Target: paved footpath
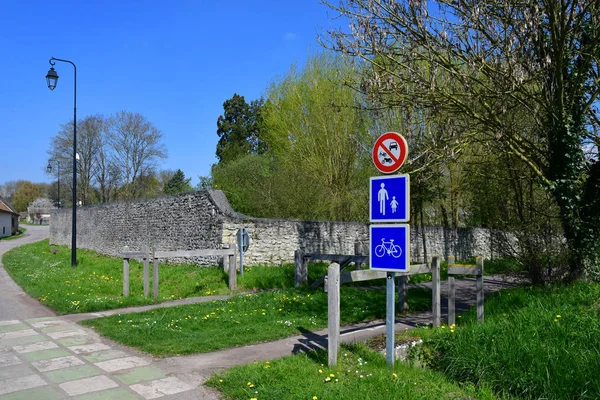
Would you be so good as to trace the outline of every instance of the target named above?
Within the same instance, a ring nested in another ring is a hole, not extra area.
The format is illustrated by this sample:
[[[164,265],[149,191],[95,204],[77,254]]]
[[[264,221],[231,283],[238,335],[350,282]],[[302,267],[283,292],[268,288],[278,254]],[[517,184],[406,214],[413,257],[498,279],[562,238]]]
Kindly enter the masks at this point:
[[[6,251],[23,244],[41,240],[48,236],[48,226],[27,226],[27,231],[23,238],[7,241],[0,241],[0,400],[73,399],[97,400],[162,399],[204,399],[211,400],[218,399],[218,395],[195,380],[191,382],[184,375],[181,380],[176,371],[160,368],[154,358],[113,342],[100,336],[90,329],[78,325],[65,318],[55,316],[53,311],[45,307],[22,291],[7,274],[1,264],[1,257]]]

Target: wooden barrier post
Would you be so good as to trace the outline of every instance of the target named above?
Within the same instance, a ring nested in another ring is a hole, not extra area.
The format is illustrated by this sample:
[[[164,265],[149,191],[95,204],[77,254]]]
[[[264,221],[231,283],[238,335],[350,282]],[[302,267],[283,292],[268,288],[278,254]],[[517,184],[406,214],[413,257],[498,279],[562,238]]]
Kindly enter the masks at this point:
[[[296,250],[294,254],[295,262],[295,286],[298,287],[307,282],[307,271],[303,270],[304,266],[303,258],[303,254],[301,250]]]
[[[229,269],[229,264],[228,259],[226,260],[225,256],[224,258],[223,256],[223,269],[225,273],[228,273]],[[230,249],[231,247],[231,245],[227,243],[228,244],[222,244],[222,248],[225,249]],[[234,250],[235,252],[235,249]]]
[[[129,258],[123,258],[123,296],[128,298],[129,294]],[[123,249],[123,253],[128,253],[130,248],[126,245]]]
[[[440,261],[438,256],[433,256],[431,265],[432,281],[432,311],[433,327],[439,327],[441,324],[441,299],[440,276]]]
[[[362,255],[362,244],[359,242],[355,242],[354,245],[354,254],[357,255],[357,256]],[[361,262],[356,261],[355,264],[355,270],[361,270],[362,264]]]
[[[398,312],[404,312],[409,310],[407,300],[409,277],[409,275],[404,275],[398,274],[397,290],[398,290]]]
[[[450,326],[455,323],[455,283],[454,279],[455,279],[453,275],[449,273],[448,276],[448,325]],[[455,256],[448,256],[448,268],[455,264]]]
[[[234,248],[234,253],[229,255],[228,257],[229,265],[229,290],[232,291],[236,289],[237,282],[236,279],[237,277],[235,261],[235,250]]]
[[[144,296],[147,297],[149,296],[149,259],[150,255],[149,252],[149,248],[146,246],[144,246],[143,251],[144,255],[143,260],[143,268],[144,290]]]
[[[484,286],[483,275],[484,269],[483,257],[480,256],[476,258],[477,265],[480,269],[480,274],[476,276],[477,305],[477,317],[479,322],[484,322]]]
[[[159,286],[159,269],[158,258],[155,257],[155,249],[153,246],[152,250],[153,268],[153,298],[156,299],[158,298]]]
[[[340,265],[336,263],[332,263],[328,268],[328,278],[327,282],[328,288],[328,366],[335,366],[337,363],[338,354],[340,342]]]

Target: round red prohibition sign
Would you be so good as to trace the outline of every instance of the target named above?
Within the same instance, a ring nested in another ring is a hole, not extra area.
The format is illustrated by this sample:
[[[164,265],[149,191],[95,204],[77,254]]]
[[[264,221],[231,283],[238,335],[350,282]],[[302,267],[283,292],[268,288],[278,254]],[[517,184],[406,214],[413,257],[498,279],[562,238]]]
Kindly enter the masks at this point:
[[[373,147],[372,158],[377,169],[383,173],[392,173],[398,170],[405,161],[407,157],[408,149],[407,143],[404,137],[398,133],[392,132],[387,132],[380,136],[376,141]]]

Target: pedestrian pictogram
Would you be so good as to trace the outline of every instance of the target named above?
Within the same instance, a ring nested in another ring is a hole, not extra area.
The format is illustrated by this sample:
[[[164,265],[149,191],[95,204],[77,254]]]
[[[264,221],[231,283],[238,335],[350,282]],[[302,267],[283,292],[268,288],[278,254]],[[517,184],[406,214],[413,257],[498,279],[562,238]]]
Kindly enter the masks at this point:
[[[373,147],[372,158],[374,163],[378,170],[384,173],[392,173],[399,169],[405,161],[407,157],[408,148],[407,143],[404,137],[398,133],[392,132],[387,132],[380,136],[375,143]]]
[[[409,202],[410,196],[409,175],[404,174],[400,175],[394,175],[374,177],[370,177],[370,222],[408,222],[410,218],[410,206]]]

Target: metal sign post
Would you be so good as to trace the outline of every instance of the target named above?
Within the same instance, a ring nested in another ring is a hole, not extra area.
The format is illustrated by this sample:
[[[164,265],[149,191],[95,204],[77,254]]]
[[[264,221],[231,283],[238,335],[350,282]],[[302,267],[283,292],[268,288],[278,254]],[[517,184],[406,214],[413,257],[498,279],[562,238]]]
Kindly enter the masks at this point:
[[[239,253],[240,257],[239,256],[240,262],[240,274],[242,278],[244,273],[243,266],[243,253],[248,249],[250,242],[248,232],[246,228],[242,228],[238,230],[237,235]]]
[[[395,359],[395,288],[394,279],[395,273],[391,272],[387,272],[386,299],[386,359],[389,366],[393,368]]]

